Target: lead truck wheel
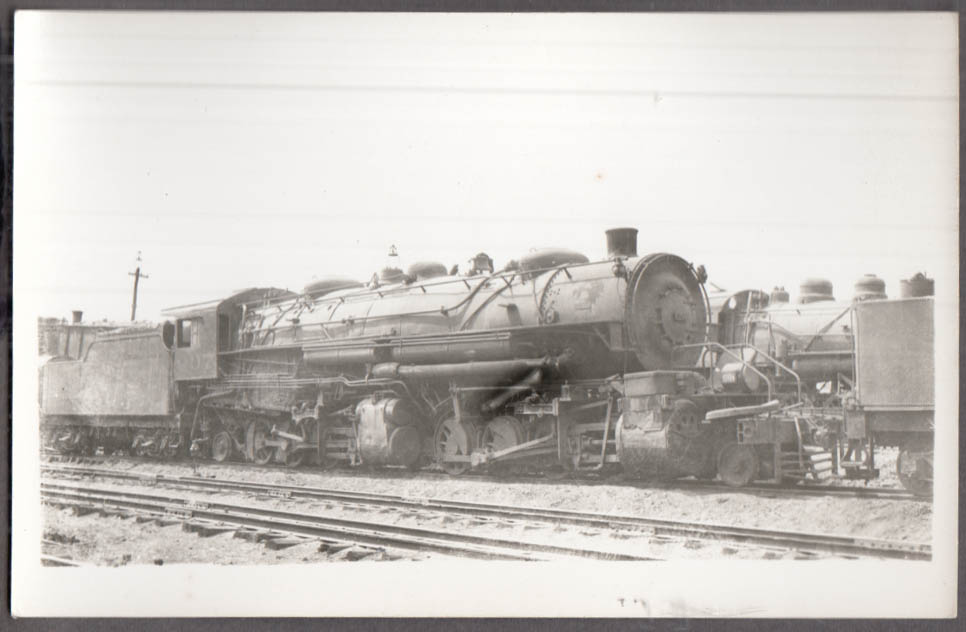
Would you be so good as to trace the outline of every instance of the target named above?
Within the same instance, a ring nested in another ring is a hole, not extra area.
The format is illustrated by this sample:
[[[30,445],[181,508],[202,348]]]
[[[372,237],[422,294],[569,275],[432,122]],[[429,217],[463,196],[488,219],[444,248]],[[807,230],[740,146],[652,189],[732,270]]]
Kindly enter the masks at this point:
[[[732,487],[741,487],[748,484],[757,477],[759,466],[758,456],[753,446],[743,444],[731,443],[724,446],[718,454],[718,475],[725,484]]]
[[[212,441],[211,449],[212,459],[217,462],[223,462],[230,458],[232,450],[233,442],[228,432],[222,431],[215,435]]]

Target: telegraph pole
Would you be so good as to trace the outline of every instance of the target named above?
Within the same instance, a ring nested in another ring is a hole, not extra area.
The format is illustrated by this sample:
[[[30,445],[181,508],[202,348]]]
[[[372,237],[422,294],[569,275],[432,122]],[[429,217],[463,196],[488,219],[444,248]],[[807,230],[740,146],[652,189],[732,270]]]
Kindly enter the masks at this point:
[[[133,294],[131,316],[131,322],[135,321],[137,302],[137,296],[139,280],[143,278],[147,279],[149,276],[141,272],[141,251],[138,251],[136,270],[133,272],[128,272],[129,276],[134,276]]]

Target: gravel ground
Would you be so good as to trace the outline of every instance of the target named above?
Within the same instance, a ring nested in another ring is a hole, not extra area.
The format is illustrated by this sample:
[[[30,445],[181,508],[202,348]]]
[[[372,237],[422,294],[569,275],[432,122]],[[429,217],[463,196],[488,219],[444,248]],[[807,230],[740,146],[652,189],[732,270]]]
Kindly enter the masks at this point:
[[[119,462],[114,467],[135,473],[195,476],[390,494],[416,498],[434,498],[566,509],[598,513],[634,515],[709,523],[830,533],[911,541],[930,541],[932,508],[930,503],[904,500],[839,498],[835,497],[790,497],[768,498],[756,494],[726,489],[704,490],[676,488],[672,485],[645,486],[637,482],[628,483],[617,477],[591,483],[516,476],[507,478],[451,477],[429,473],[330,471],[274,469],[257,470],[248,466],[229,464],[166,464],[147,462]],[[885,488],[901,488],[894,474],[894,454],[884,450],[878,462],[883,474],[875,486]]]
[[[262,544],[241,540],[228,533],[204,537],[183,530],[181,524],[164,526],[148,523],[141,524],[129,519],[91,514],[76,516],[66,509],[46,507],[43,553],[99,566],[121,566],[131,564],[167,564],[204,562],[229,565],[315,563],[353,559],[352,550],[347,549],[332,553],[320,552],[318,543],[307,543],[279,550],[272,550]],[[371,561],[404,557],[400,555],[368,555],[364,558]]]
[[[646,486],[621,482],[618,477],[591,483],[513,476],[502,480],[492,477],[447,477],[431,473],[408,473],[269,469],[257,470],[247,466],[226,464],[167,464],[119,459],[101,466],[142,474],[196,476],[391,494],[417,498],[435,498],[525,506],[559,508],[607,514],[622,514],[740,526],[829,533],[914,542],[931,541],[932,504],[918,501],[824,497],[801,497],[769,498],[739,491],[675,489],[671,486]],[[45,544],[46,553],[102,564],[142,564],[199,561],[229,564],[317,562],[346,559],[346,553],[318,553],[316,545],[305,544],[274,552],[263,545],[240,541],[227,534],[204,538],[182,531],[178,524],[166,527],[95,515],[75,516],[64,510],[47,508],[46,540],[76,540],[76,544]],[[696,547],[701,550],[648,551],[676,558],[714,558],[736,552],[713,547]],[[889,457],[895,457],[884,451],[879,463],[884,475],[875,485],[879,487],[897,487]],[[258,503],[293,509],[313,511],[312,503],[261,498]],[[217,498],[226,502],[251,502],[251,497],[222,494]],[[622,545],[635,550],[639,543],[627,542]],[[465,530],[466,526],[457,524],[450,527]]]

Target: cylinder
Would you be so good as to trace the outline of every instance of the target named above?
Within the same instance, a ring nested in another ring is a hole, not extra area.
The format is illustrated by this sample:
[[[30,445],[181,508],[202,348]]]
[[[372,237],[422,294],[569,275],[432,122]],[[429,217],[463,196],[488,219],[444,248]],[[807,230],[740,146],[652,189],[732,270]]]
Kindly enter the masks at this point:
[[[637,257],[637,238],[638,232],[637,228],[623,227],[621,228],[615,228],[605,231],[607,243],[608,258],[619,257]]]
[[[934,280],[925,276],[923,273],[918,273],[909,279],[900,281],[900,296],[903,298],[909,298],[929,296],[934,295]]]
[[[801,282],[798,303],[804,304],[821,301],[834,301],[832,282],[826,279],[816,278],[810,278]]]
[[[419,430],[414,426],[401,426],[393,429],[389,437],[388,452],[389,462],[393,464],[411,467],[417,463],[421,454],[422,440]]]
[[[786,291],[784,287],[779,287],[775,286],[771,292],[769,298],[769,304],[773,305],[778,304],[785,304],[789,302],[790,298],[788,291]]]
[[[867,274],[855,282],[853,300],[858,301],[882,299],[888,298],[885,291],[885,282],[873,274]]]
[[[73,310],[72,313],[72,323],[77,324],[81,323],[82,319],[83,311],[81,310]]]

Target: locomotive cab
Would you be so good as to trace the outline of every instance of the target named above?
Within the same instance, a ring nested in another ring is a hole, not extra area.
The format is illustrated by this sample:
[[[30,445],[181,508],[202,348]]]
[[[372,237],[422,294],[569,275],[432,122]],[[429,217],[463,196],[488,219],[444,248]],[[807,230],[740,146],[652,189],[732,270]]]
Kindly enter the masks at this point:
[[[166,344],[173,343],[174,351],[174,381],[213,380],[226,371],[225,360],[221,354],[229,353],[241,346],[240,332],[243,319],[250,305],[262,305],[276,300],[292,298],[295,293],[276,288],[250,288],[236,293],[224,299],[166,309],[163,314],[172,318],[171,323],[166,323],[164,335]]]

